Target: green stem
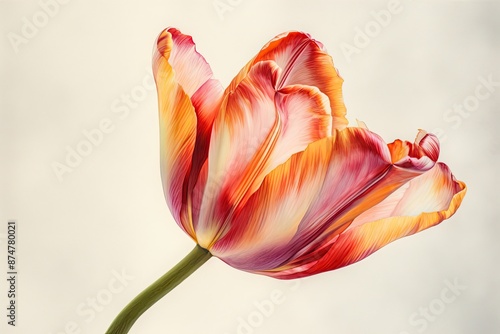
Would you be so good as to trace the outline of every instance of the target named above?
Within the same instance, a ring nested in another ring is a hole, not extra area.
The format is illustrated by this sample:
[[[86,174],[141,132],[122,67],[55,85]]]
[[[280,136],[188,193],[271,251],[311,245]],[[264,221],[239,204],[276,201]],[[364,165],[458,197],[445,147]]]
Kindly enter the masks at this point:
[[[107,330],[105,334],[124,334],[128,333],[130,329],[138,318],[150,307],[168,293],[172,290],[189,276],[208,260],[213,255],[207,250],[197,245],[184,259],[183,259],[169,271],[152,284],[131,301],[118,315]]]

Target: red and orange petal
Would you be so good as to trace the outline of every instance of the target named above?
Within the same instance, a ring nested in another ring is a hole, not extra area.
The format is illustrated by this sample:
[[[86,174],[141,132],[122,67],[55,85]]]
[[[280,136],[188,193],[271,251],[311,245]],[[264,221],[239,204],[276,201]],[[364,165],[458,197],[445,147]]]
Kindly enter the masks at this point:
[[[260,161],[265,158],[269,144],[275,140],[277,125],[276,111],[274,107],[274,82],[277,75],[278,68],[270,62],[266,62],[254,67],[247,77],[240,84],[235,92],[226,97],[220,112],[214,123],[210,144],[208,161],[205,169],[207,173],[206,184],[200,184],[195,187],[195,193],[209,192],[210,195],[196,196],[201,199],[199,218],[194,222],[198,241],[202,247],[207,247],[218,232],[226,214],[230,212],[232,205],[230,198],[241,196],[244,191],[242,183],[251,181]]]
[[[265,179],[261,187],[250,199],[246,206],[239,209],[230,222],[226,224],[225,233],[210,250],[216,256],[237,268],[250,271],[273,269],[302,256],[307,257],[307,252],[316,250],[328,237],[342,233],[356,217],[382,201],[397,189],[426,170],[407,169],[393,166],[388,147],[379,136],[365,129],[357,128],[348,128],[342,131],[336,131],[333,136],[311,144],[305,151],[295,155],[288,161],[271,172]]]
[[[466,186],[462,181],[457,181],[445,164],[438,163],[431,170],[409,182],[408,186],[399,189],[383,201],[354,220],[353,224],[341,234],[326,241],[324,245],[318,248],[317,253],[312,253],[302,259],[302,263],[296,262],[294,266],[286,265],[284,267],[260,273],[282,279],[289,279],[303,277],[343,267],[361,260],[394,240],[417,233],[428,228],[436,225],[452,216],[459,207],[466,192]],[[388,207],[387,202],[392,203]]]
[[[346,110],[342,95],[342,86],[343,80],[338,73],[334,66],[331,56],[327,54],[322,45],[305,33],[292,31],[277,36],[262,48],[260,52],[243,68],[233,80],[226,90],[226,93],[232,92],[245,77],[254,65],[262,61],[273,60],[282,70],[277,82],[277,88],[280,89],[289,85],[294,85],[298,84],[316,87],[329,98],[331,112],[333,119],[333,129],[342,129],[346,127],[349,121],[345,118]]]
[[[327,97],[316,88],[302,85],[289,86],[280,90],[276,90],[276,81],[282,70],[272,61],[263,61],[255,65],[246,77],[231,94],[227,95],[220,113],[214,124],[210,148],[206,189],[211,192],[211,196],[201,196],[204,201],[201,205],[201,212],[195,223],[197,236],[202,245],[208,247],[217,238],[232,215],[232,211],[238,206],[243,204],[258,188],[267,174],[294,154],[305,149],[307,145],[329,135],[331,131],[331,119]]]
[[[173,215],[178,224],[190,235],[195,238],[190,216],[189,199],[189,185],[194,183],[191,179],[197,179],[197,174],[208,154],[208,146],[203,144],[208,141],[214,117],[218,111],[223,91],[219,83],[212,79],[212,71],[204,59],[197,51],[191,37],[181,33],[176,29],[170,28],[163,31],[158,37],[153,57],[153,71],[158,91],[160,127],[161,172],[166,200]]]
[[[194,149],[196,137],[196,115],[188,95],[184,92],[175,79],[174,72],[168,61],[173,43],[169,35],[165,35],[154,58],[154,74],[158,92],[160,127],[160,151],[161,171],[164,194],[168,205],[177,223],[189,234],[193,236],[192,228],[181,223],[181,211],[186,196],[183,192],[184,182],[188,178],[191,166],[191,160]]]

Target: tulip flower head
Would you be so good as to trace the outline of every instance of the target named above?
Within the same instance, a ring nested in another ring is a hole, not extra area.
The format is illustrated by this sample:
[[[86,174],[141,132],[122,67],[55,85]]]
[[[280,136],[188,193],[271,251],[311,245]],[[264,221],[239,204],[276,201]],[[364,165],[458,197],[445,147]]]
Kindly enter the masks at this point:
[[[170,290],[213,255],[237,269],[281,279],[299,278],[337,269],[359,261],[391,242],[436,225],[453,215],[460,205],[466,191],[466,184],[455,179],[447,165],[438,161],[440,149],[436,135],[419,130],[413,142],[399,140],[386,144],[381,137],[362,124],[349,127],[342,95],[342,79],[322,44],[305,33],[294,31],[284,33],[271,40],[246,64],[225,89],[214,77],[210,66],[196,48],[192,38],[173,28],[168,28],[159,35],[154,49],[153,70],[158,92],[160,133],[161,175],[166,201],[176,222],[198,244],[188,257],[164,277],[180,277]],[[164,288],[161,278],[152,292],[139,295],[140,302],[132,304],[149,303],[138,315],[159,299],[156,292]],[[131,313],[127,311],[121,318],[131,318]]]
[[[161,150],[161,168],[165,198],[178,225],[196,242],[212,254],[237,269],[284,279],[306,276],[348,265],[365,257],[392,241],[438,224],[456,211],[465,193],[465,184],[455,179],[446,165],[437,162],[439,151],[438,139],[433,135],[420,130],[414,143],[397,140],[389,144],[365,127],[347,127],[341,88],[343,81],[321,43],[302,32],[288,32],[275,37],[240,71],[225,90],[214,78],[209,65],[197,51],[193,39],[170,27],[160,34],[154,56],[154,70],[160,106]]]

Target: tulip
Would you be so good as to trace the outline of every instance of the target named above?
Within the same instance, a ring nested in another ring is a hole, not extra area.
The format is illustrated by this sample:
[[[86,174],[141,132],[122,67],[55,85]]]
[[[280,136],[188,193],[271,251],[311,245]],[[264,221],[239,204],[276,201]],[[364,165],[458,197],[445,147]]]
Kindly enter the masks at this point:
[[[173,27],[163,31],[157,40],[153,61],[153,69],[158,91],[160,130],[161,174],[166,201],[176,222],[196,243],[194,250],[180,263],[137,297],[122,313],[120,323],[129,321],[127,325],[111,327],[109,333],[126,333],[138,316],[213,256],[238,269],[281,279],[294,279],[340,268],[361,260],[392,241],[436,225],[453,215],[460,205],[466,191],[466,184],[455,179],[447,165],[438,161],[440,149],[437,137],[420,129],[414,142],[398,140],[387,144],[361,122],[357,127],[348,127],[341,89],[343,81],[322,44],[301,32],[287,32],[274,38],[239,72],[226,89],[215,79],[209,65],[197,51],[193,39]]]

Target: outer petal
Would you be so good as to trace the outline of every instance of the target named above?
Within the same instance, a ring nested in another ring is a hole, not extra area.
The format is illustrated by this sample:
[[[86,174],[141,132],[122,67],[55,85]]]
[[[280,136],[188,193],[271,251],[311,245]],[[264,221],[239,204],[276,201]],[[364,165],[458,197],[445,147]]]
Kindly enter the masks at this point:
[[[429,168],[419,169],[420,159],[416,161],[415,165],[404,167],[393,166],[389,149],[380,137],[365,129],[357,128],[348,128],[342,131],[334,132],[333,136],[311,144],[305,151],[295,155],[288,161],[271,172],[262,185],[245,206],[234,215],[231,227],[225,236],[212,247],[211,252],[231,265],[240,269],[251,271],[259,271],[285,267],[298,258],[305,257],[323,244],[325,239],[339,234],[345,230],[357,216],[379,203],[402,185],[419,175]]]
[[[221,112],[214,124],[210,149],[205,188],[200,188],[194,192],[203,193],[199,217],[195,217],[196,233],[201,246],[209,248],[212,243],[231,222],[232,211],[239,205],[245,202],[260,185],[265,176],[278,165],[284,162],[293,154],[305,149],[308,144],[328,135],[331,128],[331,116],[328,109],[328,99],[316,88],[298,85],[287,87],[281,90],[276,90],[276,83],[282,70],[273,61],[263,61],[255,65],[233,93],[227,95]]]
[[[166,28],[159,36],[157,42],[157,51],[154,57],[165,57],[167,52],[169,53],[167,59],[175,73],[175,79],[189,97],[193,96],[201,86],[211,79],[213,74],[208,64],[202,56],[196,51],[196,47],[191,36],[185,35],[175,28]]]
[[[283,70],[278,79],[277,86],[278,89],[290,85],[301,84],[316,87],[323,93],[328,96],[329,101],[333,118],[333,129],[342,129],[346,127],[348,123],[345,117],[346,111],[342,96],[342,86],[343,80],[340,76],[335,68],[331,57],[326,52],[321,43],[311,38],[311,36],[302,32],[291,31],[277,36],[268,43],[262,49],[240,72],[233,80],[225,92],[232,92],[237,86],[246,76],[254,65],[261,61],[272,60],[276,62]]]
[[[262,273],[277,278],[286,279],[302,277],[340,268],[361,260],[396,239],[416,233],[433,226],[450,217],[456,212],[466,192],[466,187],[464,183],[456,180],[445,164],[437,163],[434,168],[421,176],[410,181],[407,186],[401,188],[383,201],[358,217],[354,222],[345,232],[328,240],[314,253],[309,254],[308,262],[305,258],[303,264],[283,270],[278,268],[274,271]]]
[[[203,144],[209,140],[213,120],[218,110],[223,90],[219,83],[212,79],[212,71],[202,56],[196,52],[195,46],[190,36],[184,35],[174,28],[170,28],[163,31],[158,37],[153,59],[153,70],[158,92],[160,124],[160,134],[161,168],[164,192],[169,207],[175,219],[182,228],[194,238],[194,233],[190,219],[188,203],[190,183],[194,184],[198,172],[207,156],[208,146]]]

